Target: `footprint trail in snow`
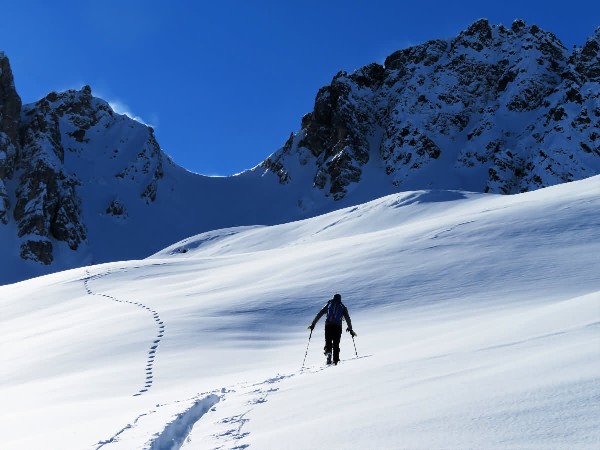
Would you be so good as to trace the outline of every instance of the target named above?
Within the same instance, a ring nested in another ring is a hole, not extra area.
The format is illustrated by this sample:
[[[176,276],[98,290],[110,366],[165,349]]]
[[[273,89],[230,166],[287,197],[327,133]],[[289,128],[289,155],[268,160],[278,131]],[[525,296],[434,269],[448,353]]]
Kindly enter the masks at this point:
[[[114,302],[132,305],[145,310],[150,313],[157,327],[157,332],[153,339],[149,349],[145,369],[145,379],[144,386],[135,393],[134,396],[140,396],[149,390],[152,386],[154,378],[153,370],[156,354],[160,343],[165,331],[165,326],[157,311],[142,303],[126,300],[95,291],[90,285],[90,280],[97,280],[111,274],[111,272],[104,272],[93,276],[86,268],[86,277],[83,279],[85,288],[89,295],[103,297]]]

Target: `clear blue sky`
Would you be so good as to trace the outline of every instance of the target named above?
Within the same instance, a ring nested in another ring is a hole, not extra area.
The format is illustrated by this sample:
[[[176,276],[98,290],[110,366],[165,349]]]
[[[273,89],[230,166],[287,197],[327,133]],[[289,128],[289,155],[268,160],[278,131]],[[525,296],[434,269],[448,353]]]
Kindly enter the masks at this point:
[[[311,111],[317,90],[328,83],[339,70],[350,71],[374,61],[381,63],[393,51],[433,39],[452,37],[479,18],[485,17],[493,24],[510,25],[516,17],[556,34],[567,47],[582,45],[600,23],[600,2],[581,0],[574,2],[522,1],[376,1],[252,1],[135,1],[131,0],[73,1],[5,1],[0,9],[0,47],[10,59],[17,89],[25,103],[37,101],[51,91],[91,85],[94,94],[154,126],[161,147],[179,164],[191,171],[213,175],[229,175],[254,166],[283,145],[290,132],[298,130],[303,113]]]

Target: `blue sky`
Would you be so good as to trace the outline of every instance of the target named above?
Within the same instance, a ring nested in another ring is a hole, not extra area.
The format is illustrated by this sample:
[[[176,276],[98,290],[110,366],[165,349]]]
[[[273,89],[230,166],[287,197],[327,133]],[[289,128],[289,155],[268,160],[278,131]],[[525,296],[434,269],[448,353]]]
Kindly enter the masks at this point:
[[[165,1],[104,0],[100,2],[56,0],[52,2],[40,1],[4,2],[1,8],[0,47],[10,59],[17,89],[25,104],[37,101],[49,92],[90,85],[94,94],[112,103],[122,112],[127,112],[154,126],[160,146],[179,164],[191,171],[212,175],[229,175],[254,166],[281,147],[292,131],[299,129],[302,116],[312,109],[317,90],[328,83],[339,70],[350,71],[374,61],[381,63],[393,51],[436,38],[452,37],[479,18],[485,17],[492,23],[509,25],[517,17],[557,35],[567,47],[582,45],[600,23],[600,8],[595,1],[561,2],[559,10],[555,2],[503,0],[498,2],[474,1],[312,1]]]

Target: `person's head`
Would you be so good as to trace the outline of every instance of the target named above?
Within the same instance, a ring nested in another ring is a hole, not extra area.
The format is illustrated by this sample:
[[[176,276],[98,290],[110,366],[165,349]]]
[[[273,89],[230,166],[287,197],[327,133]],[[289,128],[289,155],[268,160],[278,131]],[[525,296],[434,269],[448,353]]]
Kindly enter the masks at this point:
[[[333,300],[336,301],[341,301],[341,295],[338,293],[337,293],[333,296]]]

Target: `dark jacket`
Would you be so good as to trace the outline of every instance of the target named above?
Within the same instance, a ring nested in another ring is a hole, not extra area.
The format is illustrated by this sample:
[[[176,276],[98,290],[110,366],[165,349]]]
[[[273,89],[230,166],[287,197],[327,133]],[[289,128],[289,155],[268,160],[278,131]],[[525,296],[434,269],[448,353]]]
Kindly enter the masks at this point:
[[[342,328],[342,320],[345,319],[349,329],[351,330],[352,326],[350,316],[347,309],[343,303],[337,300],[330,299],[317,314],[313,321],[311,326],[313,328],[322,316],[326,314],[331,304],[332,308],[337,302],[342,309],[342,317],[337,323],[333,322],[331,323],[326,320],[326,325],[331,324],[336,325]]]

